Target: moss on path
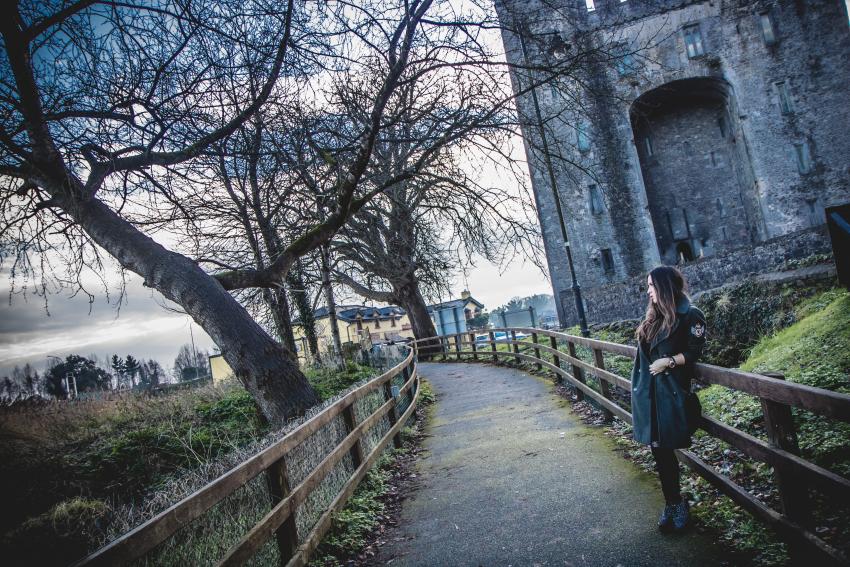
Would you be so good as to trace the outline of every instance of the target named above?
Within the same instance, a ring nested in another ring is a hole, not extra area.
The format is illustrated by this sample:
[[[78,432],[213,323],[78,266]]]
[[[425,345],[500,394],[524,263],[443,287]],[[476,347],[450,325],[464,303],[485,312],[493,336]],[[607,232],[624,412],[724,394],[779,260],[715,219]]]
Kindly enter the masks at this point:
[[[708,537],[695,533],[667,537],[657,532],[655,522],[663,502],[656,480],[616,454],[601,432],[584,426],[553,391],[551,382],[520,371],[480,364],[444,364],[420,364],[420,368],[438,394],[437,407],[425,443],[427,454],[418,465],[422,483],[403,507],[401,527],[387,534],[386,542],[374,564],[411,565],[564,565],[587,566],[724,565],[723,553]]]

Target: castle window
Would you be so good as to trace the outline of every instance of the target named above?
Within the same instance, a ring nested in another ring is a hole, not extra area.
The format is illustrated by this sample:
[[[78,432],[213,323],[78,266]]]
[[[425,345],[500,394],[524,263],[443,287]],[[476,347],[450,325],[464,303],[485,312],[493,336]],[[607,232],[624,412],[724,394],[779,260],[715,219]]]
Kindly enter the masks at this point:
[[[774,27],[772,19],[769,13],[763,13],[759,15],[760,27],[763,39],[766,46],[774,45],[777,41]]]
[[[595,11],[595,4],[594,0],[586,0],[585,3],[587,11],[587,12],[591,12]]]
[[[727,126],[725,116],[721,114],[718,118],[718,126],[721,138],[726,138],[727,132]]]
[[[725,216],[724,208],[720,199],[717,199],[715,203],[717,210],[718,214],[721,218]]]
[[[589,199],[590,210],[593,215],[600,215],[604,210],[604,203],[601,192],[596,184],[590,184],[588,193]]]
[[[683,28],[683,34],[688,57],[693,58],[704,54],[705,52],[699,24],[693,24]]]
[[[716,155],[714,151],[711,151],[710,154],[711,165],[716,167],[717,164]]]
[[[797,162],[798,172],[801,174],[809,174],[812,170],[812,160],[809,145],[805,142],[794,144],[796,158]]]
[[[677,255],[681,263],[689,262],[694,260],[694,255],[693,250],[691,246],[688,242],[682,241],[677,243],[676,248]]]
[[[781,81],[775,83],[779,99],[779,106],[782,114],[791,114],[793,110],[789,87],[787,81]]]
[[[626,76],[633,75],[639,69],[634,59],[633,54],[627,43],[620,43],[615,46],[614,52],[615,58],[615,67],[619,76]]]
[[[601,257],[603,270],[605,274],[613,274],[615,270],[614,267],[614,262],[612,253],[610,249],[601,249]]]
[[[590,150],[590,139],[588,133],[589,127],[586,122],[582,121],[576,128],[576,145],[578,150],[582,152],[586,152]]]

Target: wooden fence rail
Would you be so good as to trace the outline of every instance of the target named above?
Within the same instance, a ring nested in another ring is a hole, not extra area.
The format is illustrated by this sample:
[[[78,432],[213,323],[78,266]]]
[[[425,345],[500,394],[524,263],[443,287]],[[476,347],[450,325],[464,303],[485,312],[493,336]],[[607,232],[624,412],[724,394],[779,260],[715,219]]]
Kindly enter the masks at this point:
[[[697,379],[704,384],[717,384],[758,397],[765,411],[766,441],[705,415],[701,418],[701,427],[706,433],[727,443],[751,458],[772,465],[783,510],[778,511],[768,507],[728,477],[722,474],[689,450],[676,450],[680,460],[749,512],[769,525],[788,543],[792,557],[810,559],[821,565],[850,565],[846,554],[814,534],[810,520],[811,505],[808,488],[816,489],[841,505],[850,506],[850,480],[806,460],[798,454],[790,406],[850,423],[850,395],[786,381],[776,376],[767,376],[705,364],[696,364]],[[603,352],[633,358],[638,354],[636,347],[534,328],[491,328],[483,340],[475,341],[475,334],[463,333],[420,340],[413,344],[443,345],[454,339],[456,347],[452,353],[459,361],[463,355],[474,355],[475,359],[489,344],[493,361],[503,358],[530,362],[538,369],[546,369],[559,379],[575,387],[580,398],[588,397],[599,405],[607,417],[615,416],[631,425],[632,420],[630,412],[618,404],[612,395],[612,388],[616,387],[631,393],[631,381],[605,369]],[[580,360],[576,348],[583,347],[592,351],[593,364]],[[586,376],[595,376],[600,384],[599,391],[587,384]],[[518,333],[529,335],[531,342],[515,339]],[[541,335],[549,337],[549,346],[540,340]],[[504,344],[507,350],[497,350],[497,344]],[[462,350],[462,345],[472,345],[472,350]],[[496,339],[495,333],[504,333],[504,338]],[[443,360],[450,354],[442,350]],[[558,346],[566,344],[566,353]],[[543,356],[551,357],[552,363]]]
[[[412,348],[405,360],[388,371],[349,393],[289,433],[272,445],[151,519],[74,564],[77,565],[122,565],[143,557],[237,490],[262,473],[270,470],[281,490],[271,492],[279,499],[270,512],[235,544],[220,561],[218,565],[242,565],[267,542],[276,537],[283,564],[290,566],[305,565],[331,525],[333,514],[341,509],[391,440],[400,447],[400,431],[417,406],[420,388],[414,352]],[[343,418],[348,434],[297,486],[290,488],[286,472],[287,454],[339,416]],[[354,469],[342,488],[303,540],[299,542],[294,521],[295,513],[322,481],[346,455],[351,455]],[[377,442],[368,455],[364,455],[360,439],[385,416],[389,419],[390,428]],[[373,392],[382,392],[385,402],[368,416],[355,416],[354,405],[356,401]],[[410,401],[402,415],[398,414],[399,401],[405,396]],[[395,391],[391,382],[400,375],[404,383]]]

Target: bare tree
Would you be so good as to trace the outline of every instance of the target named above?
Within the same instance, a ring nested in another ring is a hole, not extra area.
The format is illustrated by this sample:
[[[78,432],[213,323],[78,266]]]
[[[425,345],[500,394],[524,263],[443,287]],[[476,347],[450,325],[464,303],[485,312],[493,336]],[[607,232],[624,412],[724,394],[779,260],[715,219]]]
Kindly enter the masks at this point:
[[[148,6],[109,1],[47,2],[14,4],[0,23],[3,43],[0,78],[0,246],[16,277],[34,277],[57,272],[63,281],[88,292],[81,276],[88,271],[103,275],[111,258],[186,311],[218,344],[231,367],[269,420],[277,425],[315,403],[318,399],[286,349],[265,331],[230,293],[249,288],[279,289],[295,263],[327,244],[354,214],[387,189],[416,178],[433,155],[479,136],[516,126],[506,67],[480,39],[480,30],[497,25],[491,13],[473,18],[438,0],[341,2],[306,6],[291,0],[282,6],[268,0],[167,0]],[[308,131],[309,154],[291,159],[288,187],[296,189],[282,204],[287,213],[283,245],[260,266],[250,254],[226,259],[196,257],[178,237],[178,226],[195,225],[198,230],[219,234],[233,227],[198,223],[196,212],[183,206],[192,196],[204,196],[215,206],[226,192],[210,163],[218,148],[265,110],[285,132],[319,117]],[[373,167],[374,148],[382,133],[406,122],[419,126],[404,166],[388,176]],[[322,204],[316,215],[305,209],[310,201]]]

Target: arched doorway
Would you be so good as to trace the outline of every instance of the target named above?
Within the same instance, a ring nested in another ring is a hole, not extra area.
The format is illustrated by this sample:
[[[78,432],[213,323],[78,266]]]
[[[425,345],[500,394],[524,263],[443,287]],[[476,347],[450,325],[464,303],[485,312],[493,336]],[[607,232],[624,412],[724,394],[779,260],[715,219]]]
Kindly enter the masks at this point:
[[[654,226],[660,257],[664,263],[673,264],[715,254],[724,250],[751,243],[757,239],[759,211],[752,170],[735,109],[734,96],[727,82],[714,78],[693,78],[671,82],[642,95],[633,103],[630,114],[650,211]]]

